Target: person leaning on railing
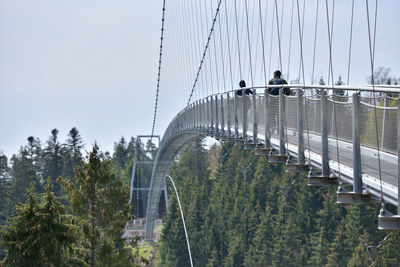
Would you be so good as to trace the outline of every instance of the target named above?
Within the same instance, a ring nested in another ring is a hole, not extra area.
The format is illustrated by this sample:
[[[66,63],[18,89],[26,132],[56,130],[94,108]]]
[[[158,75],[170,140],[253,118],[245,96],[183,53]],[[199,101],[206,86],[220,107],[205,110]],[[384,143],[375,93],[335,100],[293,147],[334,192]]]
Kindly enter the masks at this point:
[[[287,81],[282,78],[281,77],[281,71],[277,70],[274,72],[274,76],[273,79],[269,80],[269,85],[280,85],[287,84]],[[275,88],[269,88],[268,90],[269,94],[274,95],[279,95],[279,89],[281,89],[277,87]],[[283,88],[283,91],[285,95],[290,95],[291,93],[291,92],[290,88]]]
[[[239,87],[241,88],[245,88],[246,86],[246,84],[244,80],[241,80],[239,83]],[[253,93],[251,89],[245,89],[245,94],[248,95],[252,95]],[[243,94],[243,89],[240,89],[236,91],[236,93],[238,96],[242,96]]]

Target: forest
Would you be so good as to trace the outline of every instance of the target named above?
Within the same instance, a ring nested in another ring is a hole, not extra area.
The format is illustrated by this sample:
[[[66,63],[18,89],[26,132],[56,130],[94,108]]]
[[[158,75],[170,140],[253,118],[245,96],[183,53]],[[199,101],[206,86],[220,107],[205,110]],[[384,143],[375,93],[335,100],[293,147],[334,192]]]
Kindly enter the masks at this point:
[[[128,204],[129,194],[129,181],[133,158],[135,139],[133,138],[128,142],[122,137],[114,146],[114,153],[102,152],[96,144],[83,156],[84,143],[78,129],[74,127],[69,132],[66,141],[59,140],[57,129],[53,129],[48,139],[43,144],[38,138],[30,136],[20,150],[9,159],[4,154],[0,154],[0,203],[1,245],[0,266],[139,266],[147,261],[138,254],[137,246],[140,239],[124,240],[121,234],[125,228],[126,222],[132,219],[132,207]]]
[[[372,264],[366,247],[381,244],[375,266],[400,266],[400,232],[392,233],[384,240],[386,234],[378,230],[377,223],[380,204],[360,204],[344,207],[336,204],[336,195],[337,187],[321,188],[311,188],[307,186],[307,177],[304,173],[295,175],[286,173],[284,165],[269,164],[265,156],[254,156],[254,152],[226,143],[206,149],[199,139],[185,148],[171,168],[169,173],[177,185],[184,213],[192,254],[194,266],[368,266]],[[164,221],[163,233],[158,248],[160,266],[190,266],[182,223],[176,198],[170,193],[169,212]],[[169,193],[174,189],[168,188]]]
[[[169,174],[175,181],[180,195],[191,247],[194,266],[368,266],[373,264],[366,246],[380,246],[374,266],[400,266],[400,233],[396,232],[388,235],[378,230],[377,221],[380,204],[353,205],[346,207],[336,204],[337,187],[321,188],[308,188],[306,174],[293,175],[285,172],[285,165],[269,164],[266,156],[254,156],[254,151],[226,143],[209,146],[200,138],[184,148],[172,165]],[[147,266],[190,266],[183,227],[176,198],[172,186],[168,182],[169,202],[169,213],[164,215],[164,203],[160,203],[160,216],[164,218],[161,240],[155,244],[156,259],[149,263],[138,253],[139,239],[124,241],[121,236],[125,223],[136,215],[142,218],[146,200],[141,196],[141,212],[136,214],[136,208],[128,205],[130,179],[136,142],[135,137],[127,141],[123,137],[115,143],[113,153],[101,152],[96,143],[86,156],[82,155],[84,145],[78,130],[72,127],[65,141],[59,140],[57,128],[52,130],[48,139],[43,144],[38,138],[28,137],[25,145],[8,160],[4,154],[0,154],[1,226],[1,266]],[[148,179],[149,169],[138,170],[137,175]]]

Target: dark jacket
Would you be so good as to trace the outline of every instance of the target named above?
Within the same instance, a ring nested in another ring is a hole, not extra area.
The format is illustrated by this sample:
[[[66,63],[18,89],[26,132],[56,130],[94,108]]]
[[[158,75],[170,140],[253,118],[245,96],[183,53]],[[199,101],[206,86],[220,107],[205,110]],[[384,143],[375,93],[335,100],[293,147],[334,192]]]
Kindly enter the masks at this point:
[[[270,80],[269,81],[269,85],[278,85],[287,84],[287,81],[281,78],[274,78]],[[268,92],[272,95],[279,95],[279,89],[281,88],[269,88]],[[284,88],[283,91],[285,95],[290,95],[291,93],[291,92],[290,88]]]

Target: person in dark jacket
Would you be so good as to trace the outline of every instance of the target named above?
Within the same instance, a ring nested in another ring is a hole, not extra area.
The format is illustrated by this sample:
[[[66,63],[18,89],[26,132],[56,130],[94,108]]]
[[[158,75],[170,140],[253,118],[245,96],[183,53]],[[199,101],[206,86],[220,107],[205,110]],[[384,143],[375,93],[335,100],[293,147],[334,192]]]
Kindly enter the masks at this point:
[[[269,85],[280,85],[287,84],[287,81],[282,78],[281,77],[281,71],[277,70],[274,72],[274,76],[273,79],[269,80]],[[281,88],[269,88],[268,92],[272,95],[279,95],[279,89]],[[285,95],[290,95],[291,93],[291,92],[290,88],[284,88],[283,91]]]
[[[239,87],[241,88],[245,88],[246,86],[246,84],[244,80],[241,80],[239,83]],[[245,93],[246,95],[250,95],[253,94],[252,90],[250,89],[245,89]],[[243,94],[243,89],[240,89],[236,91],[236,93],[238,96],[242,96]]]

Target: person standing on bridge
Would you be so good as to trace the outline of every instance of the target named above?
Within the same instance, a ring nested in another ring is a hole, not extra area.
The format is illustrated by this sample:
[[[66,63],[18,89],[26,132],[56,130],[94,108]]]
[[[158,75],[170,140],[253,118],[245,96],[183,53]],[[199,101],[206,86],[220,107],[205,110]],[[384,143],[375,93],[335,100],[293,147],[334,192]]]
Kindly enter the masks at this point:
[[[282,78],[281,77],[281,72],[280,70],[276,70],[273,74],[273,79],[269,80],[269,85],[282,85],[287,84],[287,81]],[[274,95],[279,95],[279,89],[281,89],[276,87],[274,88],[269,88],[268,90],[269,94]],[[290,95],[291,93],[291,92],[290,88],[283,88],[283,91],[285,95]]]
[[[241,88],[245,88],[246,86],[246,84],[244,80],[241,80],[239,83],[239,87]],[[253,93],[251,89],[245,89],[245,94],[248,95],[252,95]],[[242,96],[243,94],[243,89],[240,89],[236,91],[236,93],[238,96]]]

